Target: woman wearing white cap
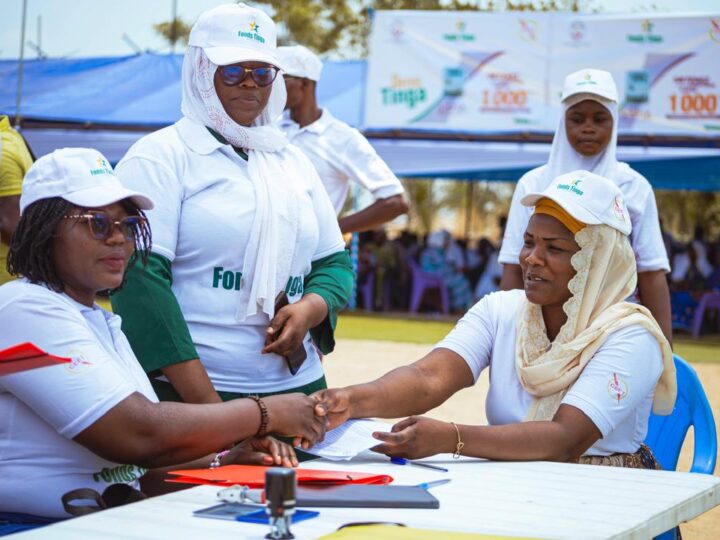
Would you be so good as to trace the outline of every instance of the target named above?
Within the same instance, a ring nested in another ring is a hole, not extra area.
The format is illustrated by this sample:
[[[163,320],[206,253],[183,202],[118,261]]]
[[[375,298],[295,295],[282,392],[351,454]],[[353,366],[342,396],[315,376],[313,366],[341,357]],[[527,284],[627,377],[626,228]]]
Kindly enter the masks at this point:
[[[667,337],[671,339],[670,299],[666,276],[670,268],[660,229],[655,198],[649,182],[626,164],[616,160],[618,124],[618,95],[615,83],[609,72],[593,69],[584,69],[566,76],[562,97],[562,114],[554,138],[548,163],[525,174],[518,182],[512,201],[498,260],[503,264],[502,289],[522,288],[522,278],[518,258],[523,242],[523,235],[531,212],[520,203],[526,193],[544,190],[556,176],[578,169],[588,170],[613,181],[623,193],[629,211],[633,229],[630,239],[637,263],[638,279],[638,291],[641,303],[649,309]]]
[[[535,209],[525,232],[520,258],[525,289],[499,292],[485,296],[458,323],[454,330],[425,357],[410,366],[398,368],[374,382],[320,392],[318,414],[328,414],[331,428],[347,418],[376,416],[390,418],[424,413],[475,382],[483,369],[490,369],[490,386],[485,407],[490,426],[461,425],[413,416],[393,426],[392,433],[375,433],[382,445],[375,449],[393,456],[417,458],[444,452],[500,460],[553,460],[655,468],[655,459],[643,444],[651,405],[656,414],[670,414],[675,400],[675,374],[670,345],[645,307],[623,301],[636,285],[635,261],[628,237],[631,227],[621,192],[611,181],[585,171],[576,171],[556,178],[543,192],[525,195],[521,204]]]
[[[292,391],[311,392],[326,386],[317,348],[326,353],[334,347],[333,332],[337,311],[344,306],[352,288],[351,264],[329,200],[310,161],[292,145],[273,123],[282,113],[286,96],[283,77],[278,75],[275,24],[263,11],[240,4],[228,4],[203,12],[191,32],[183,66],[182,119],[174,125],[144,137],[133,146],[116,168],[122,184],[143,190],[153,197],[157,206],[147,214],[155,236],[147,272],[130,270],[126,288],[113,298],[113,308],[125,319],[123,328],[160,398],[199,402]]]
[[[21,218],[10,247],[8,262],[11,274],[23,277],[0,288],[0,349],[29,341],[51,354],[72,359],[71,363],[0,376],[0,513],[13,512],[61,519],[83,513],[71,500],[94,498],[99,508],[117,503],[112,494],[136,497],[135,487],[155,491],[164,470],[146,471],[170,466],[197,467],[238,462],[289,466],[297,463],[291,447],[263,436],[271,431],[288,436],[318,440],[324,432],[323,422],[314,415],[314,400],[300,393],[206,405],[160,403],[120,327],[120,318],[93,304],[96,292],[117,290],[122,284],[128,263],[145,260],[152,240],[143,211],[154,207],[147,195],[122,187],[102,154],[92,150],[67,148],[38,159],[25,176],[20,202]]]

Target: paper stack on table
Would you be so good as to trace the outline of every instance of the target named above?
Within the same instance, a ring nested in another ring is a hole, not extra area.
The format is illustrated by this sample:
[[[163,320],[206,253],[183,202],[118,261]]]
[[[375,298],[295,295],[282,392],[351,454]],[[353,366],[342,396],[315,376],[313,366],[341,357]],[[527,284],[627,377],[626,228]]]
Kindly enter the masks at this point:
[[[372,437],[372,433],[377,431],[388,432],[392,425],[372,420],[362,419],[360,420],[350,420],[326,433],[324,441],[306,450],[306,452],[334,461],[349,460],[364,451],[381,443],[382,442]]]

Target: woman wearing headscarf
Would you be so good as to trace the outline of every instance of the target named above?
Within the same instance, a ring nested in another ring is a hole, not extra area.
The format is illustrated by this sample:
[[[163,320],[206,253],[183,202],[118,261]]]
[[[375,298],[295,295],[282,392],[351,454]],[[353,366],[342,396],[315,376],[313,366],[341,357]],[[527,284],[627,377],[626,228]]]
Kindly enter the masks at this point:
[[[502,290],[523,287],[518,258],[530,213],[520,202],[527,193],[543,190],[559,175],[575,170],[586,170],[611,180],[621,189],[628,208],[633,229],[630,239],[637,263],[639,300],[651,311],[669,341],[671,337],[670,297],[665,275],[670,269],[659,224],[656,202],[650,183],[625,163],[618,162],[616,157],[618,125],[618,93],[611,73],[594,69],[584,69],[566,76],[562,96],[562,114],[554,138],[548,163],[525,174],[518,182],[511,204],[507,225],[500,249],[499,261],[503,264]]]
[[[118,177],[127,186],[145,190],[157,203],[148,216],[155,236],[147,270],[131,269],[125,289],[113,298],[113,309],[123,316],[123,329],[161,399],[181,399],[188,402],[209,402],[249,395],[296,391],[307,393],[326,387],[318,350],[331,352],[336,315],[346,302],[352,286],[352,269],[331,204],[311,163],[273,124],[284,108],[286,91],[276,55],[276,25],[263,11],[240,4],[226,4],[202,13],[191,32],[182,70],[182,120],[139,140],[117,166]]]
[[[543,192],[527,194],[521,203],[535,209],[526,229],[520,259],[523,268],[524,290],[495,292],[480,300],[458,323],[454,330],[426,356],[410,366],[400,367],[373,382],[318,393],[318,413],[328,415],[331,428],[348,418],[375,417],[394,418],[423,413],[445,402],[454,393],[475,383],[483,369],[490,369],[490,388],[485,402],[489,426],[461,425],[412,416],[394,425],[391,432],[373,434],[382,443],[376,450],[394,456],[418,458],[444,452],[500,460],[535,460],[576,461],[614,465],[656,468],[652,452],[643,445],[650,409],[659,414],[670,414],[676,395],[675,371],[669,344],[645,307],[623,301],[636,285],[635,261],[628,237],[631,227],[622,194],[613,182],[585,171],[576,171],[555,179]]]
[[[21,217],[10,246],[8,269],[18,279],[0,287],[0,350],[28,341],[53,355],[69,358],[72,362],[0,376],[0,535],[5,531],[2,522],[36,524],[51,518],[66,518],[98,509],[143,497],[138,488],[149,494],[170,487],[162,481],[167,468],[198,468],[236,463],[298,465],[291,447],[264,436],[269,432],[318,440],[324,434],[324,422],[315,416],[313,399],[300,393],[211,404],[160,403],[121,329],[120,319],[93,302],[98,291],[113,291],[122,286],[127,265],[135,259],[141,266],[153,241],[143,212],[154,204],[143,192],[126,189],[119,183],[106,159],[95,150],[68,147],[40,158],[25,175],[20,202]]]

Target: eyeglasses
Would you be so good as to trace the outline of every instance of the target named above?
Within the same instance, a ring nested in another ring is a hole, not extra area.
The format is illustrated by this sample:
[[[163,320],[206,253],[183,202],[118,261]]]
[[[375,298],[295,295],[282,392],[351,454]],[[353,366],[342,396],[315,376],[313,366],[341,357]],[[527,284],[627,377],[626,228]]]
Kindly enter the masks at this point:
[[[274,66],[267,66],[251,68],[247,68],[243,66],[236,65],[218,66],[221,81],[228,86],[233,86],[237,85],[246,79],[249,73],[256,85],[262,87],[268,86],[273,83],[279,70]]]
[[[107,240],[112,234],[115,227],[118,227],[125,239],[129,241],[134,241],[139,234],[146,221],[142,216],[129,216],[119,221],[113,221],[107,214],[100,212],[94,212],[85,214],[64,216],[64,219],[79,219],[86,220],[88,224],[93,237],[98,240]]]

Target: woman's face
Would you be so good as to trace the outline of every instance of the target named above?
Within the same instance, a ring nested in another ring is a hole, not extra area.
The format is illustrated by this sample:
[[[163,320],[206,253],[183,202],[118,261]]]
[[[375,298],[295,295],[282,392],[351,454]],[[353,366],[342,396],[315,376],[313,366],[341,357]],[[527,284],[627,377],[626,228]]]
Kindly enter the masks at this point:
[[[53,245],[53,262],[58,275],[65,286],[65,292],[75,300],[86,305],[92,305],[96,292],[119,287],[122,283],[126,267],[134,249],[134,242],[126,239],[117,226],[112,226],[109,235],[106,239],[97,239],[92,232],[87,219],[70,217],[61,221],[56,229]],[[78,216],[93,213],[105,213],[113,223],[129,216],[120,202],[107,206],[90,209],[75,208],[69,212],[67,216]]]
[[[610,111],[601,104],[592,100],[584,100],[569,108],[565,114],[566,135],[571,146],[580,154],[586,157],[592,157],[604,151],[611,139],[613,127],[613,119]]]
[[[273,84],[263,87],[258,86],[249,73],[241,82],[235,85],[228,85],[223,82],[218,68],[214,76],[214,86],[218,97],[225,111],[231,119],[240,125],[248,127],[258,118],[267,105],[272,89]],[[266,62],[243,62],[233,65],[247,68],[268,67]]]
[[[567,285],[576,272],[570,262],[573,255],[580,249],[574,238],[573,233],[554,217],[544,214],[533,214],[524,235],[524,244],[519,257],[523,275],[524,287],[527,299],[532,303],[544,306],[561,306],[572,296]]]

